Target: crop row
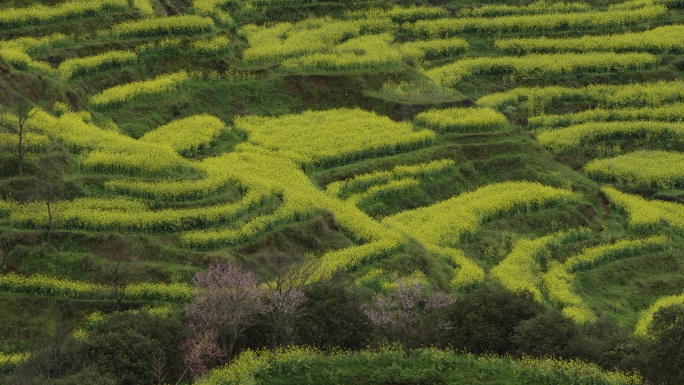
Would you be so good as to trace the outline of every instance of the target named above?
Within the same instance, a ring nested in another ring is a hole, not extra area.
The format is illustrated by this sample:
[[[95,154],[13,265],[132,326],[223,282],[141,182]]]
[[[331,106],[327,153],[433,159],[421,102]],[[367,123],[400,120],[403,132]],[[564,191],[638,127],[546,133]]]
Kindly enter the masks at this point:
[[[622,10],[637,9],[655,4],[660,5],[664,5],[670,9],[674,9],[684,7],[684,1],[680,0],[630,0],[623,2],[614,4],[609,6],[609,9]]]
[[[552,251],[560,245],[586,238],[591,232],[586,228],[581,228],[565,232],[559,232],[535,239],[521,239],[514,244],[511,251],[502,262],[490,270],[491,276],[499,280],[502,284],[513,292],[519,293],[530,292],[538,302],[543,302],[544,297],[542,293],[542,263],[551,259]]]
[[[14,68],[21,71],[36,70],[48,73],[51,73],[53,69],[48,63],[34,60],[27,54],[21,51],[9,49],[0,49],[0,57]]]
[[[94,283],[49,277],[42,275],[35,275],[26,277],[13,274],[0,275],[0,291],[15,293],[20,293],[78,300],[88,299],[109,300],[116,299],[116,291],[114,287]],[[125,286],[123,298],[127,301],[145,301],[176,302],[181,303],[188,302],[195,296],[190,285],[175,283],[146,283],[135,283]]]
[[[408,177],[405,178],[393,180],[381,185],[373,186],[361,193],[353,194],[348,197],[347,201],[358,206],[361,203],[369,199],[387,195],[392,196],[399,194],[403,191],[412,189],[420,185],[420,181],[414,178]]]
[[[217,36],[207,40],[199,40],[192,43],[191,47],[197,50],[200,54],[205,55],[215,55],[227,52],[231,50],[230,39],[224,36]]]
[[[44,23],[47,23],[83,17],[94,16],[106,11],[124,10],[128,9],[129,5],[127,0],[100,0],[78,1],[71,0],[54,6],[40,5],[34,5],[30,7],[22,8],[6,8],[0,11],[0,28],[15,28]]]
[[[549,38],[545,37],[531,38],[520,38],[499,40],[495,40],[495,47],[514,54],[533,53],[546,53],[569,52],[581,53],[591,51],[627,52],[642,51],[656,53],[677,53],[684,50],[684,26],[678,25],[663,26],[644,32],[633,32],[613,35],[585,36],[577,38]]]
[[[51,74],[55,71],[52,68],[48,63],[35,60],[30,55],[35,54],[45,53],[54,48],[66,45],[71,40],[63,34],[54,34],[49,36],[39,38],[29,37],[22,37],[5,41],[0,41],[0,56],[7,62],[12,65],[15,69],[25,71],[31,69]]]
[[[551,127],[564,127],[583,123],[592,122],[625,121],[649,121],[680,122],[684,122],[684,103],[676,103],[671,105],[666,105],[654,107],[631,108],[597,109],[592,109],[576,113],[557,115],[541,115],[528,118],[528,125],[530,128]]]
[[[65,46],[72,40],[64,34],[56,33],[51,35],[40,37],[36,37],[24,36],[9,40],[0,41],[0,48],[13,48],[33,54],[46,54],[53,48]]]
[[[546,31],[587,29],[617,27],[650,22],[658,19],[666,14],[667,8],[661,5],[652,5],[633,10],[617,10],[559,13],[536,15],[519,15],[488,18],[483,17],[467,18],[447,18],[435,20],[423,20],[401,26],[410,34],[432,38],[457,36],[466,32],[479,32],[496,33],[526,31],[535,31],[539,32]]]
[[[53,203],[50,213],[43,202],[35,202],[13,205],[9,218],[13,225],[21,227],[44,229],[50,226],[56,228],[104,231],[116,230],[160,233],[175,232],[212,226],[228,222],[260,205],[266,197],[261,191],[249,191],[240,202],[192,208],[151,210],[145,205],[141,205],[132,200],[131,204],[139,205],[136,210],[122,209],[112,205],[120,202],[121,198],[116,198],[113,204],[107,198],[102,198],[97,206],[93,206],[93,198],[83,198],[70,201],[64,201]]]
[[[531,182],[506,182],[490,185],[460,195],[427,207],[409,210],[384,219],[384,223],[414,237],[425,244],[430,244],[442,246],[450,246],[458,244],[463,238],[475,232],[482,222],[504,215],[510,215],[553,204],[567,202],[575,199],[575,194],[569,191],[546,186]]]
[[[191,76],[185,71],[176,72],[176,73],[161,75],[151,80],[134,82],[112,87],[90,97],[90,103],[97,108],[107,108],[116,106],[136,100],[155,98],[162,94],[177,90],[183,83],[191,79]]]
[[[659,107],[663,104],[684,102],[684,82],[679,81],[667,82],[661,82],[623,85],[592,85],[582,88],[573,88],[558,86],[523,88],[517,88],[505,92],[490,94],[479,99],[477,104],[497,109],[503,111],[509,108],[518,109],[527,114],[533,115],[550,111],[563,104],[572,103],[590,104],[594,107],[603,108],[630,107]]]
[[[549,2],[544,0],[521,6],[507,5],[485,5],[472,8],[466,7],[458,12],[458,16],[463,17],[494,17],[514,15],[528,15],[549,14],[579,12],[588,12],[592,10],[588,4],[580,2]]]
[[[205,175],[200,179],[151,181],[124,179],[115,179],[105,182],[105,188],[114,192],[146,198],[153,198],[168,201],[180,201],[207,197],[217,192],[226,186],[231,181],[232,177],[230,170],[231,165],[225,160],[231,158],[228,156],[221,156],[217,157],[209,157],[193,165]]]
[[[126,51],[111,51],[101,54],[92,56],[66,59],[59,65],[58,70],[63,79],[68,79],[77,76],[99,72],[110,68],[117,67],[130,63],[136,60],[137,56],[134,52]]]
[[[587,175],[596,180],[612,183],[616,182],[621,185],[640,188],[659,188],[666,189],[684,186],[684,154],[676,152],[642,150],[607,159],[597,159],[588,163],[584,168]]]
[[[192,6],[201,13],[207,14],[211,14],[215,12],[219,7],[230,2],[230,0],[192,0]]]
[[[242,224],[237,228],[227,228],[189,231],[181,235],[181,240],[183,244],[195,249],[207,249],[229,245],[234,245],[255,240],[262,236],[266,233],[286,224],[297,221],[303,221],[313,216],[316,212],[316,207],[309,202],[301,201],[301,196],[293,194],[288,194],[283,197],[282,203],[274,212],[260,215],[247,222]]]
[[[426,75],[444,86],[453,86],[464,78],[485,75],[512,75],[523,78],[548,79],[565,74],[571,74],[577,72],[600,72],[634,70],[652,67],[658,64],[659,60],[656,56],[645,53],[625,53],[621,54],[599,52],[595,53],[573,54],[533,54],[521,57],[510,56],[465,58],[449,64],[426,71]]]
[[[137,60],[137,56],[134,52],[128,51],[110,51],[105,53],[92,56],[77,58],[70,58],[63,61],[59,66],[56,71],[63,79],[69,79],[76,76],[91,74],[106,70],[110,68],[119,67]],[[37,69],[50,74],[55,73],[55,71],[46,63],[33,60],[27,51],[32,50],[37,50],[44,46],[54,46],[65,40],[55,40],[51,37],[48,41],[42,42],[36,41],[34,46],[29,42],[25,45],[18,42],[15,44],[6,44],[0,46],[0,55],[15,68],[20,70]]]
[[[209,248],[224,244],[255,239],[274,227],[294,220],[303,219],[322,209],[332,212],[341,229],[352,239],[362,245],[328,252],[322,256],[316,270],[309,279],[313,281],[327,278],[336,271],[352,269],[371,260],[383,258],[389,255],[403,243],[402,236],[370,218],[351,204],[329,197],[313,185],[310,180],[295,163],[279,155],[250,145],[240,145],[239,151],[223,155],[225,160],[238,184],[244,187],[262,188],[282,197],[283,203],[274,213],[259,217],[247,223],[238,230],[218,230],[189,232],[182,235],[181,240],[188,246],[201,249]]]
[[[480,356],[442,351],[430,348],[421,349],[420,358],[407,358],[407,354],[396,347],[370,351],[352,352],[335,351],[331,353],[324,353],[311,348],[291,347],[283,350],[245,351],[229,365],[210,371],[199,381],[197,385],[226,385],[263,384],[262,379],[288,379],[293,372],[300,378],[319,378],[324,371],[329,377],[338,378],[336,373],[344,373],[338,377],[346,377],[348,373],[356,373],[356,368],[362,367],[367,368],[369,373],[380,372],[380,368],[401,368],[418,367],[418,363],[432,371],[444,371],[444,368],[457,368],[453,377],[448,378],[454,383],[465,377],[461,371],[467,368],[474,373],[486,373],[495,376],[520,379],[520,383],[558,384],[633,385],[641,384],[643,380],[639,375],[630,375],[619,372],[605,372],[595,365],[576,360],[569,361],[549,358],[540,359],[527,357],[517,360],[508,357],[504,358],[492,355]],[[400,369],[393,378],[438,378],[424,376],[412,375],[409,369]],[[412,367],[407,362],[415,362]],[[425,380],[424,383],[436,381]]]
[[[668,226],[673,228],[682,234],[684,231],[684,205],[672,202],[660,201],[650,201],[635,195],[627,194],[608,186],[604,186],[601,190],[608,198],[611,204],[615,207],[625,211],[629,216],[629,224],[639,230],[644,230],[649,231],[659,226]]]
[[[269,8],[274,7],[295,7],[308,6],[322,4],[338,3],[341,4],[354,5],[366,2],[372,2],[376,0],[250,0],[250,2],[256,6]]]
[[[609,262],[642,254],[662,251],[670,245],[670,239],[666,236],[652,236],[648,238],[631,240],[620,240],[613,243],[594,247],[586,248],[579,254],[570,257],[564,263],[564,268],[571,273],[576,273],[581,271],[588,270]]]
[[[586,144],[607,140],[643,140],[649,143],[656,143],[667,140],[670,145],[681,145],[684,141],[684,125],[677,123],[642,121],[634,122],[590,122],[557,129],[544,130],[537,133],[537,138],[541,144],[557,153],[569,152],[577,149]]]
[[[382,18],[386,17],[397,23],[415,22],[419,20],[436,19],[446,17],[448,17],[450,13],[445,9],[437,6],[417,6],[413,5],[407,8],[396,6],[387,10],[380,10],[374,9],[360,13],[360,18],[373,18],[371,17]]]
[[[231,40],[225,36],[221,35],[185,42],[179,38],[167,38],[138,45],[135,50],[142,62],[146,60],[156,63],[160,60],[159,56],[194,55],[201,58],[212,57],[218,57],[232,50]]]
[[[555,261],[551,261],[548,265],[548,271],[542,275],[542,280],[548,300],[555,306],[562,308],[562,314],[576,323],[582,325],[596,322],[597,317],[589,307],[583,300],[573,289],[574,275],[568,271],[562,263]]]
[[[503,128],[507,123],[506,117],[498,111],[488,108],[449,108],[447,109],[432,109],[428,111],[420,113],[414,118],[414,122],[419,125],[441,132],[473,132],[494,131]]]
[[[164,39],[142,43],[136,46],[135,50],[139,57],[143,58],[143,57],[161,53],[172,55],[180,55],[183,51],[183,41],[179,38],[164,38]]]
[[[444,247],[432,244],[424,244],[427,250],[434,255],[439,257],[445,260],[454,267],[450,284],[457,289],[466,289],[472,286],[484,282],[485,278],[485,274],[482,268],[468,258],[462,250],[449,247]]]
[[[136,176],[141,174],[151,176],[164,176],[178,172],[191,171],[193,167],[183,159],[178,156],[166,146],[162,146],[149,143],[140,142],[131,148],[116,148],[95,150],[86,153],[81,161],[81,165],[89,171],[107,173],[122,173]]]
[[[326,193],[331,196],[336,196],[341,198],[345,198],[352,194],[365,191],[375,186],[385,184],[393,180],[404,178],[411,178],[420,180],[428,177],[428,178],[447,171],[454,166],[454,161],[450,159],[444,159],[425,163],[420,163],[407,166],[402,165],[396,166],[391,170],[385,171],[379,171],[355,176],[349,179],[333,182],[326,186]]]
[[[277,224],[309,216],[319,208],[327,208],[334,211],[335,206],[343,203],[338,200],[329,198],[321,191],[315,187],[297,164],[276,152],[272,152],[250,145],[240,145],[237,152],[227,153],[217,159],[217,167],[223,166],[227,171],[229,178],[240,187],[244,189],[256,189],[280,196],[283,202],[274,213],[260,216],[245,224],[238,230],[229,229],[191,232],[183,235],[184,240],[200,247],[204,242],[208,245],[214,241],[221,243],[230,243],[233,237],[248,239],[255,237]],[[353,237],[363,241],[369,241],[377,238],[375,231],[367,235],[362,235],[366,232],[352,231],[357,234]],[[346,223],[336,216],[339,224],[346,228],[354,228],[356,224],[363,222],[375,222],[366,217],[368,221],[361,221],[357,220]],[[342,211],[352,208],[358,211],[354,206],[345,203]],[[340,218],[344,218],[344,213],[339,213]]]

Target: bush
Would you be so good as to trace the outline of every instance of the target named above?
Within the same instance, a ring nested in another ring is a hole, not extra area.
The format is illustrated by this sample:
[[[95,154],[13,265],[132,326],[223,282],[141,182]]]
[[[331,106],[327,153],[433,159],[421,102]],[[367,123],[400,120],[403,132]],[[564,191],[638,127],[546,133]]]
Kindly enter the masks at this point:
[[[114,330],[94,335],[87,339],[84,358],[96,364],[103,374],[117,378],[117,384],[125,385],[144,384],[150,384],[155,382],[155,367],[158,361],[164,360],[164,351],[159,341],[154,340],[133,330]]]
[[[14,385],[64,385],[79,384],[130,385],[160,383],[170,382],[180,378],[185,367],[178,351],[179,341],[185,334],[181,321],[175,317],[150,313],[145,311],[116,313],[106,316],[82,337],[77,339],[65,333],[57,337],[54,342],[34,353],[25,361],[16,368],[15,373],[7,383]]]
[[[307,299],[303,307],[303,312],[297,327],[297,343],[301,345],[307,345],[316,347],[320,349],[330,349],[334,347],[346,349],[358,349],[366,346],[371,330],[371,326],[369,320],[361,310],[359,297],[350,291],[341,284],[334,281],[322,282],[306,288],[305,293]]]
[[[652,338],[647,344],[644,356],[644,366],[643,371],[646,376],[655,383],[672,384],[680,384],[684,383],[684,307],[678,306],[671,306],[660,309],[654,316],[653,320],[649,328],[649,334]]]
[[[517,295],[499,286],[490,286],[475,291],[460,297],[456,305],[450,308],[452,313],[448,315],[448,321],[452,327],[444,333],[444,341],[456,349],[462,349],[476,354],[489,353],[503,354],[514,351],[516,347],[513,338],[516,326],[523,321],[532,319],[542,311],[542,306],[534,301],[531,294]]]
[[[575,323],[556,310],[548,310],[530,319],[521,321],[514,329],[515,333],[510,340],[517,346],[517,353],[531,355],[535,356],[568,357],[569,349],[571,342],[578,337],[579,330]]]

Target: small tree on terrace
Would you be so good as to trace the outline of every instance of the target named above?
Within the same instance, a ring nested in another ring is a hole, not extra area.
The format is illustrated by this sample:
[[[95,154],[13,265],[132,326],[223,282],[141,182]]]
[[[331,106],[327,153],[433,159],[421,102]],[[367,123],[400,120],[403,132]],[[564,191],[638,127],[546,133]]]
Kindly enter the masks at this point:
[[[210,266],[206,273],[197,273],[193,280],[195,291],[195,299],[185,310],[189,320],[189,325],[192,336],[184,344],[186,351],[186,362],[195,375],[200,374],[214,361],[221,357],[226,357],[230,360],[234,355],[235,343],[242,333],[254,323],[257,316],[266,312],[267,308],[264,299],[264,290],[260,288],[254,275],[240,268],[229,263],[217,263]]]
[[[673,384],[684,384],[684,307],[677,305],[661,308],[656,312],[648,329],[648,338],[645,342],[644,356],[645,360],[645,365],[642,372],[654,383]]]
[[[269,322],[273,329],[270,340],[271,348],[275,349],[277,345],[288,345],[292,343],[295,327],[298,319],[301,315],[306,297],[301,287],[307,282],[315,270],[317,264],[311,261],[296,261],[293,256],[286,254],[275,255],[264,262],[274,277],[266,284],[268,291],[267,298]]]
[[[141,268],[127,239],[123,236],[111,233],[104,236],[101,248],[106,259],[110,262],[103,270],[104,275],[108,278],[112,285],[114,297],[116,301],[116,310],[120,311],[124,299],[126,294],[127,287]]]
[[[366,315],[375,326],[381,328],[381,332],[391,339],[398,339],[407,355],[412,347],[420,340],[421,335],[427,335],[442,327],[442,323],[433,321],[428,326],[428,317],[436,310],[448,306],[455,302],[455,298],[445,293],[429,293],[425,284],[410,278],[404,278],[398,280],[388,292],[378,294],[372,303],[363,310]]]
[[[6,151],[12,155],[17,159],[18,175],[24,177],[23,167],[25,155],[43,143],[45,137],[36,133],[35,129],[29,125],[29,121],[36,114],[36,110],[31,110],[27,101],[20,101],[16,106],[11,113],[0,114],[0,148]]]

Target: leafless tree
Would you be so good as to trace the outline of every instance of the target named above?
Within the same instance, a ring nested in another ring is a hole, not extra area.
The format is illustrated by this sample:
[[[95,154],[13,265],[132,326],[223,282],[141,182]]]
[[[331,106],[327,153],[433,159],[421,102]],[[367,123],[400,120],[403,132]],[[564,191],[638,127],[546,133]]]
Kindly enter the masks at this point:
[[[125,295],[127,287],[134,276],[134,272],[131,268],[130,263],[135,264],[136,260],[128,243],[123,237],[115,234],[110,234],[105,236],[102,248],[106,258],[111,264],[105,268],[104,272],[109,279],[112,285],[116,302],[116,310],[119,311]]]
[[[271,338],[271,349],[279,345],[291,345],[296,322],[301,313],[302,306],[305,301],[305,295],[301,287],[307,283],[316,270],[317,262],[308,260],[300,261],[288,254],[274,255],[265,262],[267,269],[271,271],[272,279],[266,283],[267,293],[268,310],[273,328],[273,334]]]

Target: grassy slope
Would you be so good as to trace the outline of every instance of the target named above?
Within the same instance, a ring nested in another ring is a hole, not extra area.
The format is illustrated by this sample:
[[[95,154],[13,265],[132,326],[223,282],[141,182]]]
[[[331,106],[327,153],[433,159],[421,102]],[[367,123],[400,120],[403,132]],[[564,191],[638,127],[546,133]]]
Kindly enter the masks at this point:
[[[364,203],[361,208],[372,217],[379,218],[419,206],[425,206],[486,184],[508,180],[531,180],[558,187],[570,187],[585,194],[582,202],[485,223],[462,247],[468,256],[486,269],[494,265],[508,253],[515,238],[540,236],[562,229],[587,226],[601,234],[591,242],[633,235],[626,228],[625,214],[607,211],[598,197],[598,185],[581,174],[584,154],[555,159],[518,123],[524,123],[524,117],[510,115],[511,126],[498,133],[441,136],[431,147],[398,155],[369,159],[338,167],[309,170],[309,176],[319,186],[360,173],[390,169],[394,166],[450,157],[456,161],[456,170],[402,194]],[[420,76],[414,68],[399,73],[340,76],[292,76],[274,69],[256,72],[256,78],[227,79],[211,82],[193,81],[176,94],[153,101],[93,113],[97,123],[111,119],[126,133],[136,138],[151,129],[172,120],[199,113],[211,113],[229,124],[237,114],[275,115],[314,109],[360,106],[397,119],[408,119],[431,106],[432,100],[407,105],[369,96],[369,91],[378,91],[384,82],[416,79]],[[224,257],[253,264],[272,253],[289,253],[297,256],[345,247],[351,244],[326,212],[313,219],[278,228],[263,238],[250,244],[205,252],[188,251],[174,245],[174,235],[162,236],[123,234],[137,258],[135,280],[186,281],[210,261]],[[631,328],[640,310],[648,306],[656,296],[679,292],[684,265],[680,260],[684,243],[678,236],[675,248],[661,254],[612,263],[580,276],[579,286],[585,299],[593,307]],[[188,67],[209,71],[233,68],[244,45],[231,28],[225,31],[236,43],[236,51],[217,58],[197,58],[191,55],[157,56],[146,62],[62,82],[44,76],[12,70],[0,61],[0,103],[6,103],[17,97],[17,90],[28,90],[27,96],[38,105],[48,109],[55,101],[67,102],[76,110],[87,109],[86,96],[114,85],[142,79]],[[102,249],[105,233],[59,231],[54,235],[53,248],[42,247],[43,232],[19,230],[3,225],[2,243],[6,253],[1,265],[6,272],[35,273],[107,282],[102,273],[111,265]],[[607,83],[684,79],[684,73],[674,65],[681,56],[665,54],[663,63],[655,69],[621,73],[573,75],[553,79],[555,85],[580,86],[596,82]],[[23,35],[41,36],[67,29],[83,35],[135,17],[131,13],[119,13],[75,23],[61,23],[0,32],[0,40]],[[134,39],[113,41],[92,37],[35,58],[55,65],[65,59],[119,49],[129,49],[148,40]],[[418,268],[433,267],[433,280],[443,286],[448,279],[442,262],[433,259],[419,246],[409,246],[379,265],[407,273]],[[488,93],[505,90],[515,86],[535,86],[541,82],[485,77],[461,82],[456,90],[465,99],[455,104],[467,104]],[[16,333],[14,328],[2,329],[0,350],[33,347],[48,335],[46,328],[38,323],[25,325],[26,332]],[[345,9],[336,6],[291,9],[287,12],[270,12],[266,16],[238,15],[237,20],[261,22],[265,19],[294,20],[316,14],[341,14]],[[73,196],[101,193],[104,175],[84,173],[73,167],[67,178],[72,182]],[[491,39],[469,34],[471,47],[465,56],[496,55]],[[219,143],[197,158],[223,153],[245,139],[240,132],[225,135]],[[12,177],[12,163],[6,159],[0,170],[6,178],[1,182],[3,193],[15,191],[25,182]],[[0,325],[18,325],[26,311],[0,313]],[[187,9],[188,1],[162,1],[164,12],[171,13]],[[104,304],[82,304],[83,308],[64,317],[72,321]],[[23,296],[7,296],[8,306],[18,307],[25,301]],[[455,8],[479,2],[443,1],[438,3]],[[682,22],[682,12],[673,12],[663,23]],[[585,31],[589,34],[620,32],[608,29]],[[55,325],[53,314],[45,314],[46,324]],[[626,291],[635,294],[636,300],[618,296]],[[548,36],[567,36],[573,33],[557,32]],[[648,26],[636,26],[630,30],[643,30]],[[14,2],[22,6],[36,1]],[[152,199],[150,205],[164,205]],[[531,34],[508,34],[512,36],[527,36]]]

